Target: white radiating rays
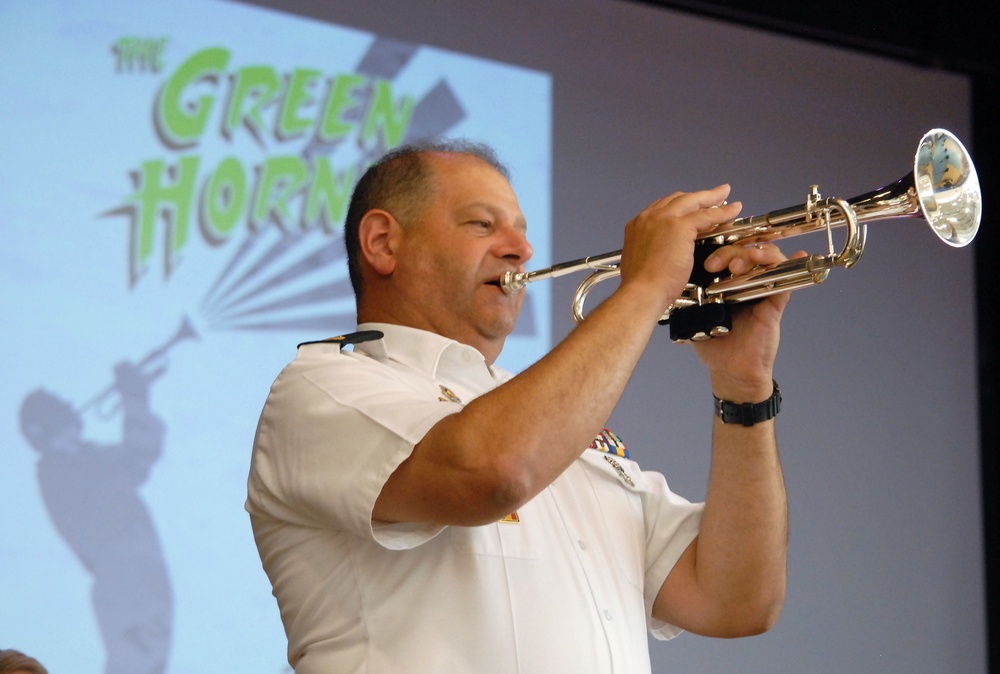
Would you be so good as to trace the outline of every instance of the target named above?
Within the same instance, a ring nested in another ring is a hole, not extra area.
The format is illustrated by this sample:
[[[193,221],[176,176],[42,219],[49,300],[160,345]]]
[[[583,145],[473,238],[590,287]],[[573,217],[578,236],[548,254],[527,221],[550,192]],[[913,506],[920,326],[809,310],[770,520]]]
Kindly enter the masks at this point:
[[[200,308],[206,327],[213,330],[244,330],[261,331],[284,330],[325,335],[352,330],[355,323],[355,304],[347,270],[346,255],[342,238],[319,231],[289,234],[276,227],[269,227],[247,237],[206,292]]]

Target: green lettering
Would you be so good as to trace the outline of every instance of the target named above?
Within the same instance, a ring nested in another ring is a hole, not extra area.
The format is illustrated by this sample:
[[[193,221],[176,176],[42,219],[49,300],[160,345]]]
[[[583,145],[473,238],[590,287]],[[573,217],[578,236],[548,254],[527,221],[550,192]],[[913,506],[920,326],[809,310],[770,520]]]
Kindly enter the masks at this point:
[[[164,37],[157,38],[122,37],[115,41],[112,50],[116,57],[116,72],[147,72],[159,72],[163,66],[162,56],[168,39]]]
[[[200,224],[203,235],[209,243],[217,245],[225,241],[237,224],[246,206],[247,184],[246,174],[240,161],[233,157],[227,157],[221,161],[217,169],[207,181],[201,198],[200,213]]]
[[[341,74],[332,82],[329,95],[325,104],[317,134],[320,141],[329,142],[345,135],[351,131],[353,127],[351,123],[344,121],[343,112],[358,103],[353,94],[366,83],[366,78],[360,75],[348,74]]]
[[[303,216],[304,228],[310,228],[319,224],[327,234],[333,234],[335,224],[341,226],[345,218],[349,200],[354,183],[354,170],[351,166],[338,176],[334,174],[327,157],[319,156],[315,160],[313,180],[307,195]]]
[[[274,69],[268,66],[247,66],[238,70],[234,76],[231,97],[222,132],[228,139],[239,124],[243,122],[252,135],[261,143],[264,135],[265,125],[262,114],[262,109],[280,94],[280,80]],[[242,110],[249,101],[249,110]]]
[[[156,222],[161,219],[166,223],[165,240],[165,275],[169,276],[179,260],[179,253],[187,241],[191,209],[200,158],[196,156],[181,157],[177,167],[166,168],[164,160],[143,161],[138,178],[137,190],[130,198],[133,210],[132,280],[133,284],[144,271],[154,248]]]
[[[402,142],[412,114],[414,103],[412,97],[404,96],[399,103],[398,112],[393,104],[391,87],[389,81],[379,80],[374,83],[373,97],[362,132],[362,138],[365,142],[372,140],[376,133],[378,128],[382,128],[385,148],[394,148]]]
[[[262,166],[249,224],[250,228],[258,231],[267,221],[272,221],[285,231],[290,231],[289,227],[294,221],[289,206],[290,199],[300,192],[308,177],[307,169],[301,158],[293,156],[272,156],[267,158]]]
[[[315,101],[309,90],[321,73],[317,70],[307,69],[295,69],[287,79],[287,87],[276,132],[279,139],[286,140],[299,135],[314,124],[314,119],[301,117],[297,115],[299,108]]]
[[[196,98],[192,101],[184,102],[184,95],[190,86],[203,81],[217,83],[218,79],[224,72],[231,52],[223,48],[207,48],[191,56],[175,71],[162,88],[154,109],[155,123],[166,141],[174,147],[187,147],[195,144],[204,131],[215,100],[215,91]]]

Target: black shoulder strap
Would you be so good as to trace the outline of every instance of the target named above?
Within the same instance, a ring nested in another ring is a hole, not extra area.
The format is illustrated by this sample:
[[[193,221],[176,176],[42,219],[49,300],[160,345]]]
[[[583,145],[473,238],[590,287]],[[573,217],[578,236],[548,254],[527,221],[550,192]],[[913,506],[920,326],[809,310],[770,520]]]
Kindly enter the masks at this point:
[[[332,337],[324,339],[304,342],[298,344],[297,348],[307,345],[325,343],[329,343],[338,344],[341,348],[346,345],[351,345],[381,339],[385,336],[381,331],[371,330],[367,331],[361,331]]]

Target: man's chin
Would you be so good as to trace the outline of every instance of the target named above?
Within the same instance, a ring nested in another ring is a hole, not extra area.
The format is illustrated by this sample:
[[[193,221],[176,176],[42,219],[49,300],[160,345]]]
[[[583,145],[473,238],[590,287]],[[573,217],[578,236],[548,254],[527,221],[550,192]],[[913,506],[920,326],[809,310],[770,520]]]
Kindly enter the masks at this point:
[[[486,349],[495,353],[494,358],[499,354],[503,347],[507,338],[513,333],[516,323],[516,317],[503,319],[498,318],[485,324],[480,325],[479,335],[483,342]]]
[[[499,315],[494,318],[484,332],[484,335],[492,339],[498,339],[503,340],[514,332],[520,312],[519,311],[512,314]]]

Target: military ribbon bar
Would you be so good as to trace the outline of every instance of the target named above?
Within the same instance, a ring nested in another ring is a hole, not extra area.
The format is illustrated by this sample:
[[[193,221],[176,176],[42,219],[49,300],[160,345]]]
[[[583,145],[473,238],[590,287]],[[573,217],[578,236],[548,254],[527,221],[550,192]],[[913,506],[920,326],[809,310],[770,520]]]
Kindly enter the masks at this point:
[[[590,449],[594,449],[628,459],[630,456],[625,444],[611,429],[604,428],[596,437],[590,446]]]

